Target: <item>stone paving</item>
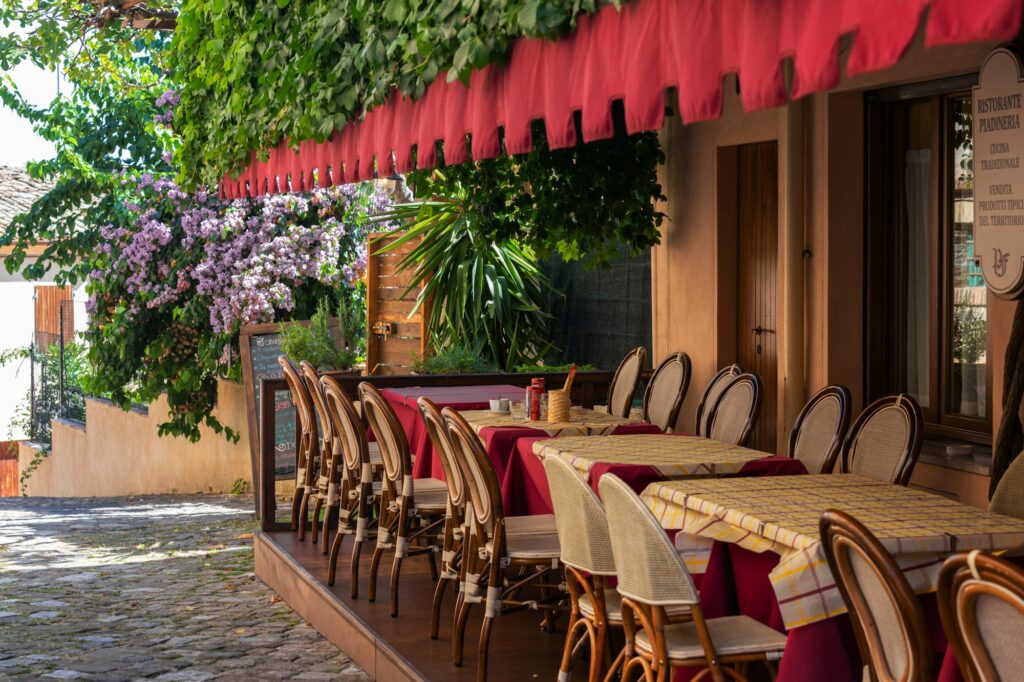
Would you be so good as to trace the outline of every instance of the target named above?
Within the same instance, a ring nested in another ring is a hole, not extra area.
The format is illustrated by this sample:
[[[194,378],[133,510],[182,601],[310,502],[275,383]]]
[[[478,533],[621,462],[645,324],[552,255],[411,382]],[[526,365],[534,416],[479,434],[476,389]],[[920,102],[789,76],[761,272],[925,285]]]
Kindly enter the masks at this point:
[[[253,574],[252,533],[255,527],[250,496],[174,496],[92,499],[0,498],[0,679],[175,680],[234,679],[369,680],[348,657],[308,626]]]

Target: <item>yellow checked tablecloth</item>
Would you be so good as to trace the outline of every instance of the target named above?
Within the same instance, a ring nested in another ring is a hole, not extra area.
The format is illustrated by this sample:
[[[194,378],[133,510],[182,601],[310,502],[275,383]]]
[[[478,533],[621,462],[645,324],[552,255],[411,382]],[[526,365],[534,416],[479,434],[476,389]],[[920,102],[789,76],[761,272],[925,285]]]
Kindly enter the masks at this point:
[[[580,436],[603,435],[612,433],[618,426],[637,422],[629,419],[613,416],[606,413],[573,406],[570,411],[570,422],[549,422],[545,420],[533,421],[526,419],[514,419],[508,414],[482,410],[478,411],[462,411],[462,415],[478,434],[484,427],[511,427],[536,429],[544,432],[550,436]]]
[[[596,463],[606,463],[651,466],[667,478],[676,478],[733,474],[739,472],[747,462],[766,457],[766,453],[700,437],[656,434],[636,434],[632,435],[610,435],[600,439],[581,437],[565,437],[554,440],[538,440],[533,446],[534,453],[540,457],[559,456],[568,462],[585,477]]]
[[[786,628],[799,627],[846,611],[829,570],[819,536],[818,524],[821,514],[830,507],[846,511],[865,524],[894,556],[917,594],[935,591],[940,563],[953,552],[975,549],[995,551],[1011,549],[1024,543],[1024,521],[988,512],[929,493],[850,474],[688,480],[652,483],[642,497],[666,529],[680,529],[675,542],[688,567],[699,573],[706,564],[709,540],[734,543],[755,552],[773,551],[782,557],[770,576]]]

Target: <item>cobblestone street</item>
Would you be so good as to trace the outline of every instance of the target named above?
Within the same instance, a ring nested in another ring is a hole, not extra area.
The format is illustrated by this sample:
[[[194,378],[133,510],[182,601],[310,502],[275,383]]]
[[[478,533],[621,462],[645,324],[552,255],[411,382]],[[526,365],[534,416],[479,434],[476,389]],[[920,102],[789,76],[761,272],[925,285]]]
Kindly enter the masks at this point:
[[[253,575],[252,534],[255,527],[252,497],[211,495],[86,499],[0,498],[0,679],[172,680],[243,679],[353,680],[369,679],[352,661],[305,623]]]

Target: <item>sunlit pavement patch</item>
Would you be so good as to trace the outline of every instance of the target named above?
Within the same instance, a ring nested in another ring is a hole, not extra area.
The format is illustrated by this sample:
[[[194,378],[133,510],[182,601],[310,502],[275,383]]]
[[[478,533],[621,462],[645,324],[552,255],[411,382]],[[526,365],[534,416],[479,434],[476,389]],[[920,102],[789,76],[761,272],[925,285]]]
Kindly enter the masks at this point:
[[[152,496],[109,499],[0,498],[0,679],[166,680],[251,679],[289,679],[300,673],[309,680],[369,680],[349,658],[305,624],[252,574],[253,501],[247,496]]]

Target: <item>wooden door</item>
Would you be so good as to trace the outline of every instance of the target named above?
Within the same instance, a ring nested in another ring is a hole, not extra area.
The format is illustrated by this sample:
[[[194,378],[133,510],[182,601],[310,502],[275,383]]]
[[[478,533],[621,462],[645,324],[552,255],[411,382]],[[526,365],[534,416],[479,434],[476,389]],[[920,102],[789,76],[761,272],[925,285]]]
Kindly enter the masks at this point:
[[[777,141],[739,146],[737,150],[737,348],[738,362],[744,370],[759,375],[763,389],[760,414],[750,441],[751,447],[772,453],[776,452],[777,372],[777,262],[778,240],[778,170]]]

